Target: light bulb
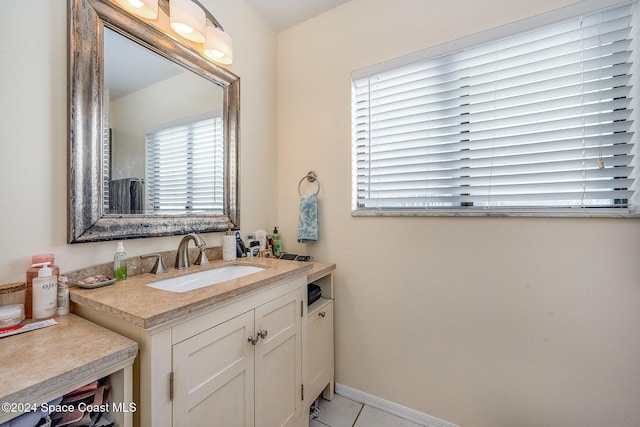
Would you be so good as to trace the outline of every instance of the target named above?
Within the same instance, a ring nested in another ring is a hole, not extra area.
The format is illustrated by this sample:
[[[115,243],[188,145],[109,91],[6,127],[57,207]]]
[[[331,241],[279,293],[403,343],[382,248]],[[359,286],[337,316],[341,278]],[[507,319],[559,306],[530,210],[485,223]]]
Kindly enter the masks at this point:
[[[205,34],[206,19],[204,11],[196,4],[190,0],[170,0],[170,16],[171,28],[182,37],[197,43],[201,43],[205,41]]]
[[[203,50],[204,55],[217,62],[227,65],[233,63],[233,54],[232,41],[231,37],[219,28],[207,26],[206,31],[206,39]]]
[[[206,52],[207,55],[215,59],[216,58],[222,58],[224,55],[224,53],[214,49],[207,49]]]
[[[178,22],[176,22],[171,24],[172,29],[178,33],[182,35],[183,34],[189,34],[193,33],[194,29],[186,24]]]
[[[158,16],[158,0],[117,0],[117,3],[121,5],[124,9],[131,13],[142,17],[148,19],[156,19]]]

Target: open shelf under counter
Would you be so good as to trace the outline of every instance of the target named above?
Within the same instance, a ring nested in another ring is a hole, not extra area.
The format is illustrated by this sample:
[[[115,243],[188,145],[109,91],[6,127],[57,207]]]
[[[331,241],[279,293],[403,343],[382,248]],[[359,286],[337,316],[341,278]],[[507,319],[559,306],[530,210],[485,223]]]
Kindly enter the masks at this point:
[[[308,307],[308,313],[311,313],[317,310],[317,308],[323,305],[329,300],[334,300],[334,294],[333,273],[336,268],[336,264],[331,263],[313,262],[313,267],[307,274],[307,284],[313,283],[320,286],[322,293],[320,298]]]

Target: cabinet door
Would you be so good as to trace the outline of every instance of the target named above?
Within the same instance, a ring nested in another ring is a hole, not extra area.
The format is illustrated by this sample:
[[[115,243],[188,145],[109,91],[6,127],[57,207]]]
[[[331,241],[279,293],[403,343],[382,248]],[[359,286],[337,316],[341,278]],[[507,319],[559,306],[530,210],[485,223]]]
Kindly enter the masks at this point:
[[[250,311],[192,337],[173,346],[174,397],[173,406],[173,426],[205,426],[216,425],[228,427],[254,427],[254,347],[246,339],[254,333],[254,312]]]
[[[333,302],[329,301],[309,314],[308,323],[308,375],[310,387],[309,393],[315,394],[321,391],[326,387],[327,375],[330,375],[333,365]],[[316,395],[309,395],[309,399],[315,399]]]
[[[296,290],[256,308],[255,315],[256,335],[262,336],[255,348],[255,362],[256,376],[255,380],[256,394],[256,427],[270,427],[289,426],[293,425],[301,414],[302,385],[301,380],[301,326],[302,322],[301,311],[301,290]]]

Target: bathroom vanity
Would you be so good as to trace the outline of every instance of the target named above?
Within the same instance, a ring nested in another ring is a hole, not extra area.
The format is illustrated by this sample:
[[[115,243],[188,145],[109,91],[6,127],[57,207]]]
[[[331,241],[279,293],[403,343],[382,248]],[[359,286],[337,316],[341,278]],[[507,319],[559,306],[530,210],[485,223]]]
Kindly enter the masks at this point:
[[[210,265],[190,267],[189,273],[236,264],[262,266],[262,271],[192,291],[179,293],[152,288],[146,284],[185,273],[173,269],[164,275],[141,274],[107,287],[90,290],[71,289],[72,310],[81,316],[136,341],[140,351],[134,367],[134,399],[139,405],[133,422],[141,426],[211,425],[213,415],[217,426],[308,426],[308,406],[323,389],[327,389],[326,396],[330,398],[333,388],[333,339],[332,323],[311,321],[309,316],[323,320],[329,320],[333,281],[330,275],[335,265],[256,258],[234,262],[213,261]],[[307,307],[307,285],[310,271],[323,277],[321,286],[327,297]],[[320,352],[315,347],[321,343],[324,347]],[[321,363],[314,356],[322,353]]]

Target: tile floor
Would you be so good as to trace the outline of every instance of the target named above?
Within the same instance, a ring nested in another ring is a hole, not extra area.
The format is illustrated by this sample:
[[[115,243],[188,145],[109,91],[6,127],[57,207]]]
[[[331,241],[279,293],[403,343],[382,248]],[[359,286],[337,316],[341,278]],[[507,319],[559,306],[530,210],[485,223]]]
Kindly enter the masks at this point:
[[[331,402],[319,397],[319,416],[310,421],[310,427],[421,427],[420,425],[372,407],[351,400],[334,393],[334,398]]]

